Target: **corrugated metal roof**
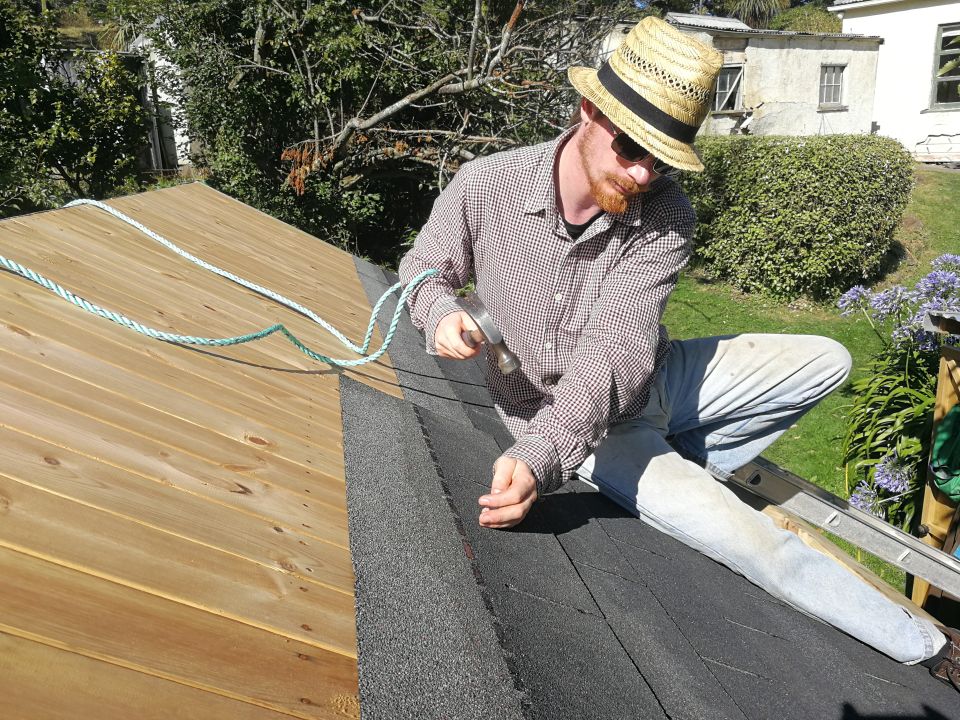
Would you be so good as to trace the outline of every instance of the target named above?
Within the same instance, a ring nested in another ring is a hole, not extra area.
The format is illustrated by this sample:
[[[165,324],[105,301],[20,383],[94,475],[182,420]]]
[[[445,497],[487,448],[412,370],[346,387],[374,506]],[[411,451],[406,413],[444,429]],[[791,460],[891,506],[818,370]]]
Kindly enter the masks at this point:
[[[685,13],[669,12],[666,16],[667,21],[676,24],[722,30],[749,30],[752,28],[735,18],[731,18]]]
[[[770,37],[813,37],[847,39],[868,39],[883,40],[879,37],[840,33],[820,33],[758,29],[753,29],[738,20],[731,18],[723,18],[670,12],[666,16],[666,20],[675,26],[700,30],[736,34]]]

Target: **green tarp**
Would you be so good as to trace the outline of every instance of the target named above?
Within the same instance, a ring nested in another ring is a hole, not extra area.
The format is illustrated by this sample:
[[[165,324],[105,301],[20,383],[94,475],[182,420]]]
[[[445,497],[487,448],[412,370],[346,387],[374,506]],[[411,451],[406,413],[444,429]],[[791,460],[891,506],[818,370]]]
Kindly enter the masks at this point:
[[[930,464],[930,469],[934,477],[934,482],[938,489],[945,494],[956,504],[960,504],[960,404],[952,408],[937,426],[934,433]]]

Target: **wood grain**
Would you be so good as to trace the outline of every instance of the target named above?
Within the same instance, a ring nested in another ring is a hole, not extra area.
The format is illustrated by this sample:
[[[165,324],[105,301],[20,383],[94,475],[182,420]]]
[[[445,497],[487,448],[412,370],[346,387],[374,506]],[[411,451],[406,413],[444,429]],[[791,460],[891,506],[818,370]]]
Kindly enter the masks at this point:
[[[235,720],[281,720],[295,716],[164,679],[15,636],[0,632],[0,716],[7,720],[77,720],[83,718],[102,720],[171,720],[207,720],[211,718],[231,718]],[[354,695],[336,699],[331,718],[359,718],[359,705]],[[57,669],[55,676],[50,673],[51,667]]]
[[[0,718],[79,718],[358,718],[354,582],[347,530],[339,377],[344,374],[399,398],[402,394],[389,358],[347,372],[311,360],[279,336],[235,347],[199,348],[156,341],[84,311],[21,277],[0,273],[0,536]],[[337,357],[354,357],[332,335],[290,308],[195,266],[97,208],[78,207],[0,221],[2,253],[98,305],[167,332],[217,338],[243,334],[281,322],[316,351]],[[112,204],[191,253],[308,306],[358,343],[366,331],[371,308],[350,255],[198,183],[111,200]]]
[[[921,523],[929,529],[929,533],[922,538],[923,542],[938,549],[942,549],[957,512],[956,506],[941,492],[934,486],[932,474],[928,473],[927,482],[925,486],[921,517]],[[954,406],[960,402],[960,351],[945,345],[941,351],[941,356],[934,410],[934,433],[937,425]],[[932,589],[930,583],[920,577],[914,577],[911,598],[913,602],[921,606],[926,604]]]

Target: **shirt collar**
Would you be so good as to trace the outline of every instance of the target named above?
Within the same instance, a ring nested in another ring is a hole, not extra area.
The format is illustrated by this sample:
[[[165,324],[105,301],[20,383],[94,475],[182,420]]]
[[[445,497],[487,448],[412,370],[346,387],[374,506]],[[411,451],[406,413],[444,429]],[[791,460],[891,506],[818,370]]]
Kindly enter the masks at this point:
[[[575,132],[578,126],[573,126],[565,131],[555,139],[544,144],[544,148],[531,190],[524,205],[524,213],[533,214],[541,211],[556,212],[556,202],[554,178],[554,168],[558,158],[559,150],[564,144]]]

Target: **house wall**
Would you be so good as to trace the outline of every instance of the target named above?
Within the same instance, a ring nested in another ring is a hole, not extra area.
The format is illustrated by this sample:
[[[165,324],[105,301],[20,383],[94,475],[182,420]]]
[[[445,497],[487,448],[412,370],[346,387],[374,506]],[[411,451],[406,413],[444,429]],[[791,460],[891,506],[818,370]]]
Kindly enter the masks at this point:
[[[960,23],[960,2],[944,0],[908,0],[869,7],[845,7],[836,11],[841,16],[843,32],[877,35],[884,38],[884,44],[880,46],[874,116],[881,134],[897,139],[920,160],[939,161],[960,161],[960,109],[931,110],[936,41],[938,24]]]
[[[146,100],[153,115],[150,132],[152,163],[154,170],[172,170],[189,166],[191,162],[190,155],[193,150],[190,139],[184,131],[180,116],[181,110],[177,99],[165,92],[162,88],[148,81],[146,89]],[[162,57],[156,50],[152,41],[144,36],[140,36],[131,45],[131,49],[139,51],[146,55],[146,62],[158,73],[176,73],[176,68]]]
[[[877,63],[877,40],[807,36],[771,36],[731,37],[717,35],[713,44],[724,52],[726,65],[743,64],[742,104],[744,109],[755,108],[748,130],[753,134],[774,135],[864,134],[872,131],[874,85]],[[824,64],[845,65],[840,109],[819,109],[820,67]],[[702,134],[728,134],[742,118],[741,114],[711,113],[701,130]]]

